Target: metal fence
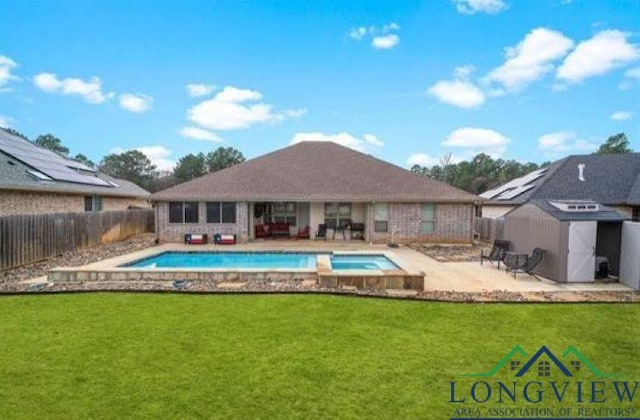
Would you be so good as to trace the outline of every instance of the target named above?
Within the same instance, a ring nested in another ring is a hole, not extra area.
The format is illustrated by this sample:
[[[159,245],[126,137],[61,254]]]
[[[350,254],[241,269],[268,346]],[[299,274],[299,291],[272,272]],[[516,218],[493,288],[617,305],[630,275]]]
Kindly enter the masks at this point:
[[[0,270],[11,268],[35,262],[67,252],[94,246],[103,243],[118,241],[138,233],[153,232],[154,228],[154,210],[139,210],[97,212],[13,215],[0,217]]]
[[[492,242],[496,239],[503,239],[504,227],[504,219],[499,219],[480,217],[475,217],[475,229],[479,236],[479,239],[483,241],[488,241]]]

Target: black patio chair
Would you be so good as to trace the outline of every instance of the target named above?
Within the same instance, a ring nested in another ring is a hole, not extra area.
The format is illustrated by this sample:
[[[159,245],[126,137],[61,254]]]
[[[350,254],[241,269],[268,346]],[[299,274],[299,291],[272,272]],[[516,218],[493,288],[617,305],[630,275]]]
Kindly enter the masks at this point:
[[[489,254],[485,254],[483,249],[482,251],[481,249],[480,260],[482,266],[484,260],[488,260],[492,265],[495,261],[500,269],[500,263],[503,259],[503,254],[509,250],[510,243],[506,240],[494,240],[492,248]]]
[[[518,271],[521,271],[530,275],[540,281],[536,273],[536,269],[543,259],[545,250],[538,248],[534,248],[532,255],[527,257],[524,261],[520,262],[507,259],[504,261],[507,268],[507,272],[512,271],[515,279]]]
[[[315,234],[315,239],[322,238],[326,241],[327,237],[327,225],[325,224],[319,224],[318,227],[318,229]]]

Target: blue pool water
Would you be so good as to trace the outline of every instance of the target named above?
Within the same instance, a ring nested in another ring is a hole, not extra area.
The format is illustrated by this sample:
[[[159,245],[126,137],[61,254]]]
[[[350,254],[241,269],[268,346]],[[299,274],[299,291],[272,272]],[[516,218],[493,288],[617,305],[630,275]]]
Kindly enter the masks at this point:
[[[398,269],[400,268],[384,255],[333,255],[330,257],[332,269],[337,270],[385,270]]]
[[[124,266],[139,268],[220,268],[224,269],[235,268],[270,269],[315,269],[317,264],[317,254],[311,253],[257,253],[235,252],[168,252],[128,264]]]

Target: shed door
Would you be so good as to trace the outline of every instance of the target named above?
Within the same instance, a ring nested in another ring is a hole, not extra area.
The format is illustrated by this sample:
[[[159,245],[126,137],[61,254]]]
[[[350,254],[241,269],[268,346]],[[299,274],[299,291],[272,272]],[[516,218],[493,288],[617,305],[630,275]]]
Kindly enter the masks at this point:
[[[597,221],[582,221],[580,222],[570,222],[569,229],[568,249],[567,278],[567,282],[589,282],[594,280],[595,274],[595,256],[597,229]]]

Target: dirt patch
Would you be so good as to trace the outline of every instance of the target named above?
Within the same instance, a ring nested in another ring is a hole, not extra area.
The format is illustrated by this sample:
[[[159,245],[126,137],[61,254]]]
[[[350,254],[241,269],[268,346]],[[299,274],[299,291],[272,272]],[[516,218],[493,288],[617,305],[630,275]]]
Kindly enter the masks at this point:
[[[488,243],[475,243],[472,245],[447,245],[423,243],[413,243],[406,246],[440,262],[462,262],[479,261],[480,252],[483,248],[486,252],[490,251],[491,245]]]
[[[61,267],[80,266],[100,261],[154,246],[155,234],[151,233],[147,233],[134,236],[128,239],[123,241],[100,245],[96,247],[69,252],[63,254],[40,262],[0,272],[0,284],[7,283],[17,282],[37,277],[46,275],[47,270],[57,267]]]

